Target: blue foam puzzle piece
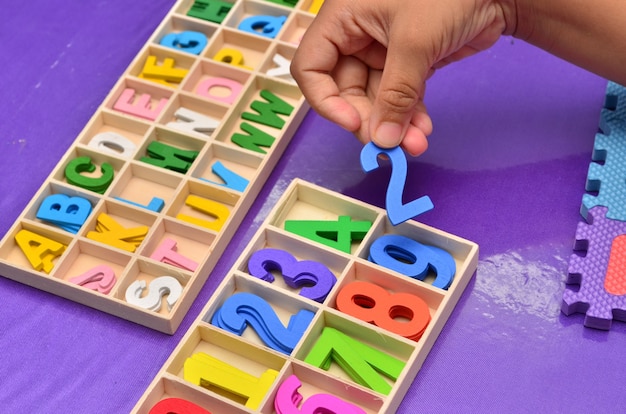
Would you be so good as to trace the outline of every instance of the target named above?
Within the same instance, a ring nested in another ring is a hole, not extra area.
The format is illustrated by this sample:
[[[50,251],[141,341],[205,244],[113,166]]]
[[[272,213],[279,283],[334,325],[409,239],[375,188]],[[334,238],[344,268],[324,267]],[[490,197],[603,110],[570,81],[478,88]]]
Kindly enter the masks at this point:
[[[582,216],[587,219],[589,209],[598,206],[608,207],[607,218],[626,222],[626,88],[610,82],[607,88],[607,94],[606,107],[602,110],[602,114],[600,126],[601,132],[596,134],[592,157],[592,162],[589,167],[585,189],[592,192],[597,192],[597,195],[589,194],[584,194],[581,209]]]

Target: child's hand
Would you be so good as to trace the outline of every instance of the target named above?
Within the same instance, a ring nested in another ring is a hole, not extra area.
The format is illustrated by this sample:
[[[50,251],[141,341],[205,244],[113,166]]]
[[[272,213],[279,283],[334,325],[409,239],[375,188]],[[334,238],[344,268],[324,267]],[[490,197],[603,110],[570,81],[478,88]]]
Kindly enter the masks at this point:
[[[323,116],[355,134],[363,144],[371,140],[381,147],[402,146],[409,154],[418,155],[427,149],[427,137],[432,131],[432,124],[423,102],[425,81],[439,68],[490,47],[504,31],[506,26],[503,10],[495,0],[327,0],[303,38],[292,62],[292,74],[312,107]]]

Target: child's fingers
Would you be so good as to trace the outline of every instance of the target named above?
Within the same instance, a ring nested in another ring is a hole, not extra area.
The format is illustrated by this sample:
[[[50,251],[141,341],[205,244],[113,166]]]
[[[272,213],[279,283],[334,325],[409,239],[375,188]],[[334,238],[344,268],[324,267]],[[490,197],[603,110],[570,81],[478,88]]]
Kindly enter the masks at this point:
[[[417,106],[421,102],[423,84],[428,76],[434,57],[432,47],[432,43],[424,26],[420,26],[419,36],[415,37],[416,33],[407,33],[405,25],[396,23],[391,29],[386,61],[377,95],[372,110],[370,122],[370,129],[373,133],[372,140],[377,144],[383,147],[391,147],[399,145],[407,133]]]
[[[361,121],[356,109],[340,96],[340,90],[333,76],[334,71],[341,56],[335,39],[331,37],[332,33],[342,33],[341,29],[333,19],[320,20],[316,19],[303,37],[291,63],[291,73],[298,84],[304,95],[311,105],[321,115],[348,130],[353,131],[359,128]]]

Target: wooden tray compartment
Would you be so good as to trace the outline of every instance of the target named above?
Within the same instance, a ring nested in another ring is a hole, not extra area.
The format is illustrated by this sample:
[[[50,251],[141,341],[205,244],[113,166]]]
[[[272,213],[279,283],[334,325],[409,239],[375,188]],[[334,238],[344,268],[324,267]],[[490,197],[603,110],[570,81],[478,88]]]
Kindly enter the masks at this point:
[[[334,275],[337,280],[333,289],[336,289],[337,281],[341,278],[343,273],[349,265],[349,259],[343,256],[326,249],[313,245],[295,237],[292,234],[272,228],[266,228],[265,230],[257,234],[256,238],[250,242],[249,247],[234,266],[237,270],[243,273],[250,274],[248,264],[251,256],[262,249],[277,249],[285,251],[291,255],[298,261],[313,261],[321,263],[329,269]],[[270,272],[274,275],[274,280],[271,284],[274,289],[282,290],[298,296],[301,289],[288,286],[281,274],[277,269]],[[328,301],[327,298],[324,303]]]
[[[156,45],[185,53],[190,53],[181,48],[176,49],[169,46],[165,46],[161,44],[164,37],[170,34],[175,33],[180,34],[180,33],[189,31],[201,33],[206,37],[207,44],[209,43],[220,26],[211,22],[197,19],[183,15],[173,14],[170,19],[166,19],[160,27],[154,33],[150,41],[151,45]]]
[[[296,47],[279,43],[272,46],[269,53],[266,57],[266,60],[259,70],[267,76],[272,77],[295,84],[295,82],[289,71],[290,64],[295,54]]]
[[[242,414],[251,412],[238,403],[216,394],[207,392],[204,388],[192,387],[181,378],[171,375],[167,375],[154,385],[140,406],[135,409],[138,414],[149,414],[151,409],[161,401],[169,399],[182,399],[196,405],[213,413],[223,413]]]
[[[123,79],[110,94],[104,105],[107,109],[131,118],[144,120],[153,121],[159,117],[167,107],[174,91],[169,87],[152,82],[137,78],[128,77]],[[118,110],[115,106],[122,102],[135,108],[141,107],[143,98],[147,101],[146,105],[151,115],[147,117],[124,111]],[[133,96],[123,101],[122,97],[126,90],[133,90]]]
[[[258,36],[227,28],[222,28],[213,37],[211,42],[203,54],[202,57],[218,62],[223,65],[228,65],[235,66],[241,69],[252,71],[258,68],[262,62],[265,54],[271,45],[271,41]],[[241,56],[228,53],[221,53],[225,49],[233,49],[241,53]],[[242,56],[242,61],[238,60]]]
[[[192,93],[200,98],[219,103],[225,106],[230,106],[232,102],[237,101],[242,90],[244,90],[251,78],[250,72],[232,65],[225,65],[213,60],[202,59],[199,63],[191,72],[188,76],[182,87],[184,91]],[[237,91],[223,86],[212,86],[211,88],[203,87],[202,84],[214,78],[224,78],[236,82],[241,85],[241,90]]]
[[[303,402],[315,394],[330,394],[346,402],[363,410],[367,413],[377,413],[380,409],[382,405],[382,400],[378,394],[366,390],[360,387],[356,387],[338,377],[330,376],[306,364],[296,360],[292,360],[282,371],[277,385],[263,407],[260,411],[261,413],[274,414],[276,413],[274,406],[278,388],[291,376],[295,375],[301,384],[298,392],[303,398]]]
[[[301,361],[305,361],[323,333],[324,328],[332,328],[362,344],[382,352],[386,355],[400,361],[404,366],[402,373],[410,367],[409,361],[413,355],[416,348],[415,343],[396,336],[369,324],[365,324],[345,318],[341,313],[327,309],[322,312],[308,332],[307,336],[295,353],[294,357]],[[336,376],[356,387],[360,387],[371,392],[376,392],[365,386],[357,384],[336,362],[332,362],[327,370],[315,367],[316,370],[327,372],[331,376]],[[382,378],[389,384],[391,393],[397,381],[380,374]],[[383,399],[386,394],[379,392]]]
[[[61,210],[66,209],[72,203],[71,198],[78,197],[88,201],[91,206],[91,211],[84,223],[88,221],[90,217],[93,217],[93,213],[101,199],[99,194],[77,187],[71,186],[66,183],[59,183],[51,181],[39,191],[38,195],[31,201],[33,201],[24,212],[23,216],[25,219],[35,221],[43,225],[66,231],[57,225],[49,221],[40,219],[36,217],[38,211],[48,196],[61,195],[68,197],[67,204],[60,206]],[[66,211],[66,213],[71,214],[71,212]],[[85,228],[84,224],[81,229]],[[77,233],[80,233],[80,228]]]
[[[233,29],[238,29],[244,19],[255,16],[271,16],[275,18],[282,18],[286,21],[290,15],[290,11],[273,2],[265,1],[243,0],[233,7],[229,15],[223,22],[224,25]],[[262,37],[267,37],[262,33],[262,29],[255,30],[256,35]],[[274,37],[277,37],[282,29],[277,32]],[[284,28],[284,22],[282,27]]]
[[[129,165],[120,176],[115,186],[111,187],[109,195],[117,199],[122,199],[140,205],[145,206],[149,204],[154,197],[159,198],[163,200],[166,208],[174,201],[178,188],[184,180],[181,175],[163,168],[155,167],[142,162],[134,162]]]
[[[278,39],[282,42],[295,46],[299,45],[302,37],[312,22],[314,18],[311,14],[295,13],[286,24],[282,32],[279,34]],[[304,5],[307,2],[299,2]]]
[[[89,147],[81,147],[77,146],[71,151],[67,153],[63,159],[57,166],[51,177],[52,179],[63,183],[68,186],[72,186],[78,190],[96,192],[92,189],[85,189],[79,185],[68,182],[66,171],[70,163],[77,162],[76,158],[88,157],[90,162],[95,168],[93,172],[85,171],[79,171],[82,177],[95,179],[93,180],[97,182],[99,178],[103,177],[102,166],[105,162],[113,168],[113,180],[106,189],[111,188],[121,171],[125,165],[125,161],[118,156],[111,153],[104,153],[95,150]],[[105,191],[97,194],[107,194]]]
[[[178,378],[184,381],[184,365],[186,359],[199,352],[207,354],[220,360],[255,377],[260,377],[266,370],[270,369],[279,373],[287,362],[285,358],[277,353],[257,347],[232,335],[226,333],[209,325],[202,324],[193,329],[183,340],[170,359],[166,362],[165,373]],[[246,400],[229,393],[225,393],[217,388],[208,389],[186,382],[189,387],[208,393],[223,400],[230,400],[242,408]]]
[[[197,160],[196,165],[192,172],[193,177],[213,185],[224,186],[224,180],[213,171],[214,165],[219,162],[228,170],[247,180],[249,185],[257,174],[261,166],[262,160],[261,156],[251,152],[224,145],[219,142],[213,142],[208,147],[206,151]]]
[[[235,273],[228,277],[213,296],[212,305],[203,311],[202,322],[208,324],[212,324],[212,319],[217,311],[221,308],[227,299],[238,293],[243,293],[256,295],[269,304],[275,314],[281,322],[284,328],[288,325],[290,318],[301,310],[305,310],[315,314],[319,308],[311,302],[306,301],[295,295],[287,295],[272,288],[266,283],[250,276],[238,273]],[[239,337],[253,344],[257,347],[270,350],[271,348],[264,343],[253,327],[248,326]],[[238,336],[234,333],[228,332],[229,335]],[[311,314],[312,318],[311,323],[316,317]],[[304,334],[300,342],[303,340],[306,334]]]
[[[140,146],[149,128],[149,124],[142,120],[137,120],[129,118],[115,112],[103,110],[95,115],[83,131],[78,141],[78,145],[89,147],[91,142],[95,139],[98,134],[109,133],[120,135],[126,140],[131,142],[135,147],[135,151]],[[120,158],[128,159],[132,159],[135,152],[126,153],[116,145],[96,149],[97,151]]]
[[[179,86],[196,63],[197,59],[191,54],[169,47],[154,45],[149,45],[142,53],[135,58],[134,62],[128,69],[127,76],[137,78],[163,86],[174,88]],[[170,79],[166,80],[158,78],[153,78],[149,76],[143,76],[144,67],[148,64],[148,60],[151,56],[155,60],[152,65],[161,67],[165,65],[166,58],[173,60],[172,69],[180,72],[180,79]]]

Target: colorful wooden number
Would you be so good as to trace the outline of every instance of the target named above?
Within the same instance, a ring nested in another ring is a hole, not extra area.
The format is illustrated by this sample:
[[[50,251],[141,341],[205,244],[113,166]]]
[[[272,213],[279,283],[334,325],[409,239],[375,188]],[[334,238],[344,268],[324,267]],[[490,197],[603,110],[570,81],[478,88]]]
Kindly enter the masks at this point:
[[[350,253],[353,241],[363,239],[371,227],[372,223],[368,221],[352,221],[352,218],[348,216],[340,216],[336,221],[316,220],[286,220],[284,225],[285,230],[333,248],[346,253]]]
[[[370,248],[369,260],[375,263],[413,278],[424,280],[431,269],[435,271],[436,277],[432,285],[442,289],[448,289],[452,282],[456,271],[456,264],[452,255],[445,250],[432,246],[425,245],[407,237],[399,235],[389,234],[380,237],[373,242]]]
[[[336,301],[336,306],[338,310],[355,317],[363,321],[374,324],[388,331],[416,341],[420,338],[431,320],[429,308],[425,301],[418,296],[402,292],[391,293],[378,285],[363,281],[355,281],[346,285],[339,291]]]
[[[165,398],[153,406],[147,414],[210,414],[212,413],[199,406],[189,401],[178,398]]]
[[[302,384],[296,375],[290,375],[279,387],[274,402],[274,406],[278,414],[365,414],[364,410],[333,395],[320,393],[313,395],[303,402],[300,409],[296,408],[303,400],[302,394],[297,393]]]
[[[313,312],[303,309],[292,315],[286,328],[282,323],[269,303],[262,298],[254,294],[245,292],[238,292],[228,298],[220,308],[216,310],[211,320],[211,324],[241,336],[248,325],[252,327],[264,343],[269,347],[277,351],[287,354],[291,353],[308,327],[314,316]]]
[[[186,359],[183,369],[183,376],[185,380],[202,387],[209,388],[218,388],[246,400],[245,406],[253,410],[257,409],[278,376],[278,372],[272,369],[268,369],[262,373],[258,378],[254,376],[205,353],[199,352]]]
[[[159,311],[161,307],[162,297],[167,295],[166,304],[170,312],[182,295],[183,287],[177,279],[171,276],[162,276],[156,278],[149,283],[149,288],[144,280],[136,280],[130,284],[125,293],[125,300],[130,303],[139,307],[153,311]],[[142,298],[143,292],[148,288],[148,294]]]
[[[252,254],[248,262],[248,270],[251,275],[271,283],[275,280],[271,272],[274,269],[280,271],[287,285],[293,288],[302,288],[300,295],[307,298],[322,303],[336,282],[336,278],[330,269],[323,264],[319,262],[307,260],[299,261],[292,255],[286,251],[278,249],[267,248],[259,250]]]
[[[406,182],[407,168],[406,156],[400,147],[396,147],[391,149],[383,149],[370,142],[363,147],[360,158],[362,167],[366,173],[379,168],[378,157],[381,153],[388,156],[392,166],[392,170],[390,179],[386,194],[386,207],[389,219],[392,224],[396,225],[432,209],[434,205],[428,196],[421,197],[407,204],[403,204],[402,200],[404,188]]]
[[[332,362],[336,362],[354,381],[375,391],[387,395],[391,390],[391,385],[381,376],[384,376],[396,381],[406,364],[398,359],[391,356],[387,353],[364,344],[331,327],[325,327],[314,346],[306,357],[305,362],[325,370],[329,369]]]
[[[79,285],[91,290],[97,291],[106,295],[111,291],[117,279],[116,278],[114,270],[110,267],[106,265],[99,265],[89,270],[78,276],[69,279],[69,282]]]

